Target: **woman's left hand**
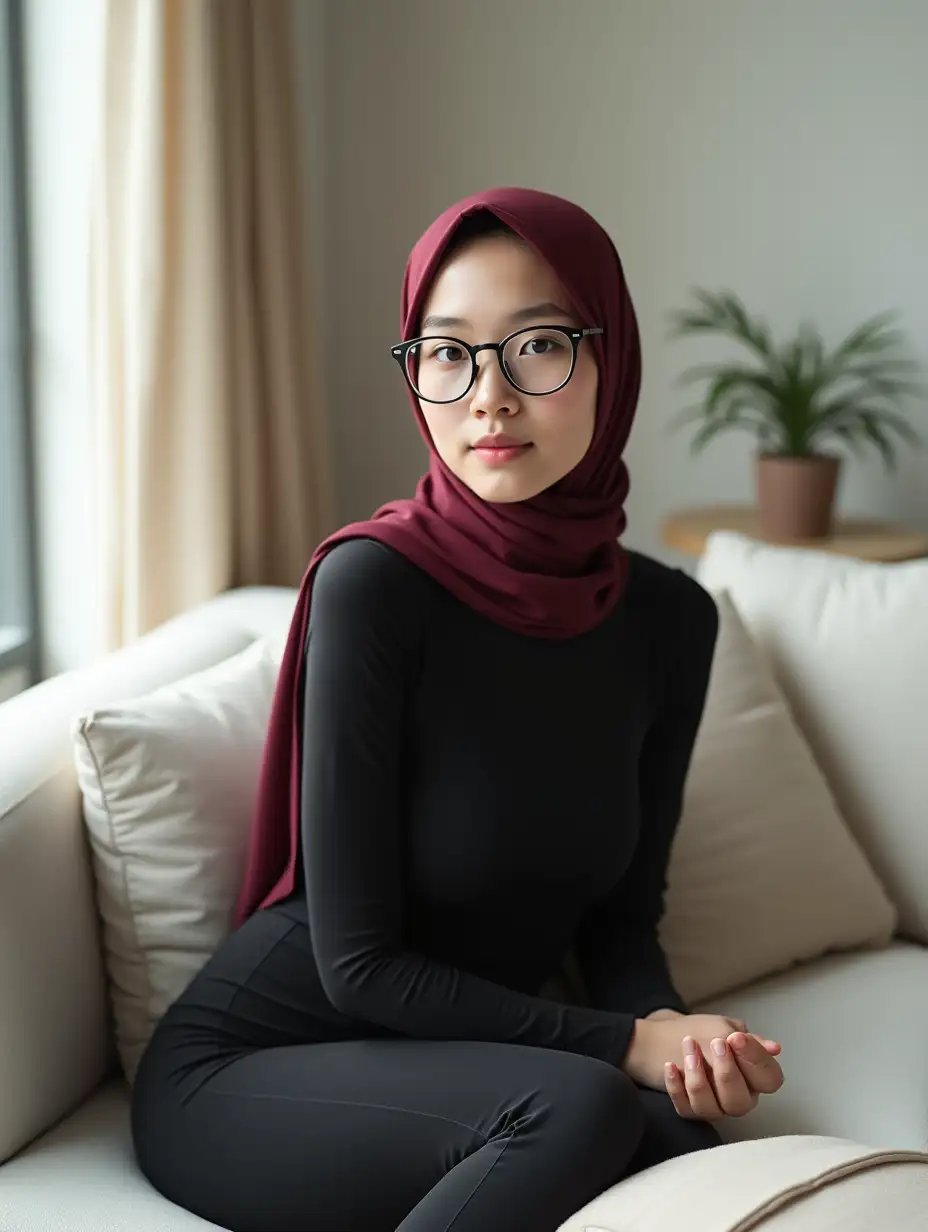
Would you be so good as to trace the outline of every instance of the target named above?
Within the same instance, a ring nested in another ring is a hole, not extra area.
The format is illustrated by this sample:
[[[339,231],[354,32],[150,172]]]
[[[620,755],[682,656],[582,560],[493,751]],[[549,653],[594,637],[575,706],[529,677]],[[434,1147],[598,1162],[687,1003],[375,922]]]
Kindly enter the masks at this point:
[[[698,1041],[686,1036],[683,1042],[685,1064],[682,1073],[674,1062],[665,1064],[665,1086],[678,1114],[685,1119],[717,1120],[725,1116],[742,1116],[756,1108],[760,1094],[772,1094],[783,1085],[783,1071],[772,1053],[780,1051],[780,1046],[773,1041],[762,1042],[757,1036],[738,1030],[725,1038],[712,1039],[709,1056],[704,1055]],[[721,1056],[715,1050],[721,1046]]]

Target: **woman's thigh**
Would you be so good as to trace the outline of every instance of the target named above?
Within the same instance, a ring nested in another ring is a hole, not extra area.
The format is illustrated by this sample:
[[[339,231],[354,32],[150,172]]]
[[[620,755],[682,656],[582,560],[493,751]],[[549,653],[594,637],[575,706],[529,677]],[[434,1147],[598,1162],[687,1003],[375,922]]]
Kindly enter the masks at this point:
[[[186,1103],[165,1101],[159,1114],[151,1109],[136,1138],[141,1166],[153,1184],[176,1203],[237,1232],[383,1232],[445,1229],[554,1229],[573,1212],[626,1174],[644,1133],[641,1093],[624,1073],[599,1060],[551,1050],[473,1041],[400,1040],[364,1040],[260,1050],[243,1055],[201,1086]]]

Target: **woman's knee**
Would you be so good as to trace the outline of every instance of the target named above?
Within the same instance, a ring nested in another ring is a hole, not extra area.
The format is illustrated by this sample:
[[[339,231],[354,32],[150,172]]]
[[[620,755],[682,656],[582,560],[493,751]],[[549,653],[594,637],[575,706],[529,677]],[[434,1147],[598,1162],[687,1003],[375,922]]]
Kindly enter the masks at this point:
[[[584,1063],[565,1067],[549,1091],[551,1117],[574,1142],[584,1141],[588,1150],[600,1143],[609,1154],[620,1150],[631,1152],[637,1147],[644,1131],[644,1114],[637,1087],[623,1071],[604,1062],[587,1058],[578,1058]]]

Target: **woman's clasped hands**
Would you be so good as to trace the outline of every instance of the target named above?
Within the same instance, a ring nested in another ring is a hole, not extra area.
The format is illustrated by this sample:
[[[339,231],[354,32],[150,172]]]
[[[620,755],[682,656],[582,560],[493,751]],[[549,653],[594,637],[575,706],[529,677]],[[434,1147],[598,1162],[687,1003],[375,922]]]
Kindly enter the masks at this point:
[[[680,1015],[668,1010],[647,1018],[639,1025],[646,1026],[643,1047],[637,1053],[644,1066],[636,1080],[657,1089],[665,1089],[680,1116],[687,1119],[716,1120],[724,1116],[742,1116],[755,1108],[761,1094],[771,1094],[779,1090],[785,1080],[777,1058],[782,1046],[776,1041],[750,1033],[744,1020],[725,1016],[702,1014]]]

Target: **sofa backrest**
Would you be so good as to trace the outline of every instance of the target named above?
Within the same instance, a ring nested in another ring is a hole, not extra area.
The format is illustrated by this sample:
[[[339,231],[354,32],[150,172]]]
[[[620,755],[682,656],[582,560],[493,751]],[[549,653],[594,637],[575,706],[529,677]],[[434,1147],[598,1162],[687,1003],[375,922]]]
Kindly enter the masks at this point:
[[[881,564],[792,547],[766,545],[732,532],[716,532],[709,540],[697,574],[710,591],[728,590],[756,642],[761,646],[826,777],[845,820],[899,911],[899,934],[908,940],[928,943],[928,560]]]
[[[230,591],[172,620],[132,644],[94,664],[56,676],[0,705],[0,1093],[0,1163],[78,1105],[116,1067],[92,868],[75,774],[71,728],[75,717],[89,709],[141,695],[239,653],[257,637],[287,632],[297,592],[289,588],[253,588]]]

